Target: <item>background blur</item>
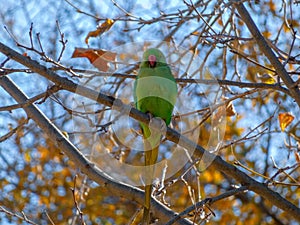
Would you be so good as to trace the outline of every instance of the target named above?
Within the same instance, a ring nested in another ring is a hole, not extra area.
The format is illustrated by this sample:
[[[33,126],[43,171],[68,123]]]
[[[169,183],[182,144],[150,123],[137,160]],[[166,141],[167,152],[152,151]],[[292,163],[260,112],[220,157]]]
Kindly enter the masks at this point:
[[[213,119],[227,120],[219,137],[215,137],[213,149],[229,163],[238,163],[239,168],[260,182],[265,182],[270,178],[276,181],[271,188],[299,207],[300,203],[299,176],[299,142],[300,138],[299,119],[299,108],[290,96],[269,86],[278,81],[272,66],[261,52],[230,1],[168,1],[72,0],[48,1],[26,0],[7,0],[0,8],[0,39],[2,43],[48,67],[54,68],[58,74],[122,99],[127,104],[133,102],[131,92],[134,79],[130,78],[97,75],[98,71],[87,58],[72,58],[75,48],[103,49],[117,53],[117,62],[125,61],[116,68],[112,62],[106,72],[122,71],[141,59],[143,48],[163,42],[164,49],[173,49],[180,57],[176,59],[167,58],[176,78],[188,78],[199,79],[197,83],[178,82],[180,100],[177,106],[173,126],[183,132],[195,128],[197,134],[189,132],[196,142],[209,150],[208,141],[213,130]],[[82,211],[85,224],[127,224],[140,206],[134,202],[106,192],[80,172],[74,163],[64,156],[26,114],[21,108],[6,110],[2,107],[16,104],[12,97],[0,88],[0,206],[8,210],[0,213],[0,224],[26,224],[25,219],[8,214],[23,212],[33,224],[50,224],[50,217],[54,224],[78,224],[80,220],[73,201],[74,195]],[[142,153],[133,151],[125,143],[119,143],[112,129],[100,130],[88,124],[84,116],[88,110],[99,111],[91,119],[93,125],[108,123],[111,110],[104,106],[86,102],[84,107],[81,98],[62,90],[37,105],[62,131],[67,132],[71,141],[89,157],[93,149],[104,148],[97,143],[102,142],[109,154],[116,159],[129,164],[139,165],[143,162]],[[299,78],[299,35],[300,7],[297,1],[270,0],[244,3],[254,21],[294,81]],[[200,224],[297,224],[293,220],[260,196],[248,191],[245,195],[231,197],[213,204],[210,209],[203,209],[196,221]],[[212,197],[231,189],[235,182],[225,174],[210,168],[202,168],[198,165],[198,171],[190,170],[184,178],[186,182],[178,181],[167,189],[165,198],[173,210],[179,212],[201,199]],[[12,69],[9,75],[30,98],[42,93],[51,86],[51,82],[27,69],[0,53],[0,67]],[[211,105],[226,101],[232,99],[226,110],[226,117],[217,113],[212,117],[209,112]],[[107,19],[113,20],[114,24],[95,37],[87,35],[99,27],[107,25]],[[231,81],[227,86],[220,82],[214,90],[201,79]],[[169,157],[168,149],[175,146],[165,141],[161,151],[160,159]],[[284,123],[278,119],[281,112],[287,121],[293,118],[293,122],[283,129]],[[138,138],[138,123],[132,119],[131,124]],[[73,76],[67,69],[72,68],[80,77]],[[118,134],[125,135],[126,131],[121,127],[114,127],[121,130]],[[138,69],[132,68],[129,73],[135,75]],[[88,137],[96,134],[99,142]],[[73,196],[71,190],[74,186],[77,190]],[[252,83],[252,87],[243,85],[245,82]],[[16,45],[16,41],[29,49]],[[215,94],[209,98],[208,90]],[[62,68],[55,64],[58,60]],[[139,46],[137,50],[130,46]],[[192,70],[187,66],[191,62]],[[53,60],[48,62],[46,56]],[[35,49],[30,49],[32,43]]]

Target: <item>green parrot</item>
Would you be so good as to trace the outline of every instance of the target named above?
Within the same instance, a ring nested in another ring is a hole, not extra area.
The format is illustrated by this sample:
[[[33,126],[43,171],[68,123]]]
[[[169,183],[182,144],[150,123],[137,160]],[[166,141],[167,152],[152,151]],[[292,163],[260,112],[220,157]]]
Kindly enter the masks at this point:
[[[143,57],[134,86],[134,97],[136,108],[142,112],[150,114],[150,117],[157,117],[163,120],[166,126],[170,125],[173,108],[176,102],[177,94],[177,87],[176,82],[172,74],[170,67],[167,65],[165,57],[161,51],[155,48],[150,48],[144,52]],[[145,194],[143,218],[143,224],[150,224],[150,206],[154,168],[156,162],[158,157],[158,149],[162,136],[162,132],[151,128],[150,124],[140,123],[143,134],[144,141],[145,161]]]

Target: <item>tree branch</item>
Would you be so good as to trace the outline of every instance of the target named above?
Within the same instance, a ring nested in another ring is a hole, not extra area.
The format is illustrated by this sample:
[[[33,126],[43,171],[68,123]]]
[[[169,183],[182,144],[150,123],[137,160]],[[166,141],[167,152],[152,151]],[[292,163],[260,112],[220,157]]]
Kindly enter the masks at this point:
[[[291,95],[297,103],[300,109],[300,92],[299,88],[292,79],[287,72],[284,67],[280,62],[270,47],[252,19],[249,13],[243,4],[243,3],[238,0],[234,0],[235,4],[234,5],[235,7],[238,11],[241,17],[246,24],[249,30],[253,36],[262,52],[263,52],[270,62],[275,69],[275,70],[278,75],[282,80],[290,92]]]
[[[268,89],[277,90],[286,94],[292,97],[288,89],[284,87],[283,87],[279,84],[258,83],[234,81],[222,79],[207,79],[179,78],[175,78],[175,79],[177,83],[188,84],[192,83],[210,85],[217,84],[223,86],[221,85],[235,86],[241,88],[245,88]],[[120,78],[124,78],[135,79],[137,75],[121,73],[115,72],[117,73],[104,72],[89,70],[78,69],[72,68],[72,71],[76,72],[81,73],[93,74],[93,76],[105,76],[103,77],[111,76]],[[61,68],[54,67],[53,70],[57,70]]]
[[[197,209],[198,208],[204,207],[206,205],[211,205],[216,202],[222,200],[231,196],[234,195],[240,194],[247,191],[248,188],[244,186],[241,187],[232,189],[217,196],[211,198],[207,198],[203,200],[196,203],[196,204],[189,207],[183,211],[171,220],[166,223],[165,225],[171,225],[175,223],[179,218],[183,217],[189,213]]]
[[[166,135],[167,139],[175,143],[180,143],[181,146],[187,149],[195,149],[198,155],[204,160],[211,161],[211,166],[220,171],[233,178],[244,186],[246,186],[252,191],[266,199],[279,208],[285,211],[287,215],[292,216],[295,220],[300,221],[300,209],[277,193],[269,189],[265,184],[258,182],[237,168],[233,165],[228,163],[221,158],[207,151],[202,147],[196,144],[176,131],[168,127]],[[86,174],[97,182],[102,184],[117,195],[135,199],[141,204],[143,204],[142,196],[143,192],[138,189],[125,184],[121,185],[114,181],[86,159],[82,153],[77,150],[69,140],[65,139],[63,135],[43,114],[36,106],[31,105],[24,108],[31,118],[35,117],[35,122],[49,135],[51,139],[59,145],[60,149],[63,149],[70,158],[75,161]],[[95,91],[77,84],[66,78],[61,77],[57,74],[36,62],[20,54],[8,47],[0,43],[0,51],[12,59],[28,67],[33,71],[50,80],[63,89],[76,93],[96,101],[110,107],[114,104],[114,109],[120,111],[127,107],[130,107],[130,116],[135,119],[145,123],[149,123],[149,116],[125,104],[120,100]],[[167,212],[166,206],[161,205],[159,210],[154,206],[160,203],[152,199],[156,215],[160,215]],[[4,81],[9,79],[5,77],[0,77],[0,84],[7,86]],[[18,101],[22,102],[26,101],[26,97],[16,96]],[[16,90],[8,92],[14,97]],[[9,84],[6,88],[10,89]],[[19,94],[21,90],[17,89]]]
[[[49,137],[53,142],[57,144],[58,148],[62,150],[81,170],[83,173],[87,174],[89,178],[96,182],[103,187],[108,189],[112,193],[115,195],[136,201],[143,206],[144,200],[144,192],[139,189],[123,183],[116,182],[108,175],[102,171],[91,162],[71,143],[53,123],[49,120],[37,106],[31,104],[25,106],[24,109],[29,117],[33,119],[36,123]],[[0,84],[16,101],[21,103],[28,101],[28,97],[17,87],[11,79],[3,75],[0,79]],[[175,214],[172,210],[163,205],[163,204],[152,198],[151,202],[155,215],[163,221],[167,221],[173,218]],[[177,224],[187,225],[192,223],[185,219],[181,219]]]

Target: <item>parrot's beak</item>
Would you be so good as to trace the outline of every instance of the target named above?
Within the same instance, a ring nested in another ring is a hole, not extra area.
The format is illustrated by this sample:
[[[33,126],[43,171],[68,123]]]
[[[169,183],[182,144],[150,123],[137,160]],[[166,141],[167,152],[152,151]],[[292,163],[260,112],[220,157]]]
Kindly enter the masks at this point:
[[[157,63],[156,56],[154,55],[149,55],[148,59],[150,67],[153,68],[156,66],[156,61]]]

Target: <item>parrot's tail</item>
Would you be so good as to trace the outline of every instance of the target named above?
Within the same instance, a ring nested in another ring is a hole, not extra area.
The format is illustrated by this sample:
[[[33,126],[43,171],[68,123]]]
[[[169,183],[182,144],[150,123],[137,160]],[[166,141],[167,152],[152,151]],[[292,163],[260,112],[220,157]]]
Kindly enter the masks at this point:
[[[161,139],[161,135],[159,132],[158,134],[154,133],[151,136],[151,132],[149,127],[144,125],[143,128],[143,134],[145,139],[144,142],[145,171],[144,177],[145,185],[145,191],[143,219],[143,225],[149,225],[151,221],[150,214],[151,202],[152,186],[154,174],[155,166],[158,156],[159,144]]]
[[[155,164],[156,163],[158,152],[158,147],[157,147],[153,149],[145,152],[145,166],[146,164],[145,171],[145,191],[144,204],[143,221],[143,225],[145,224],[146,225],[150,224],[151,220],[150,216],[151,202],[152,189],[153,185],[152,186],[153,180]]]
[[[145,188],[145,196],[144,201],[143,218],[143,225],[147,225],[150,224],[150,207],[151,197],[152,189],[152,185],[146,185]]]

